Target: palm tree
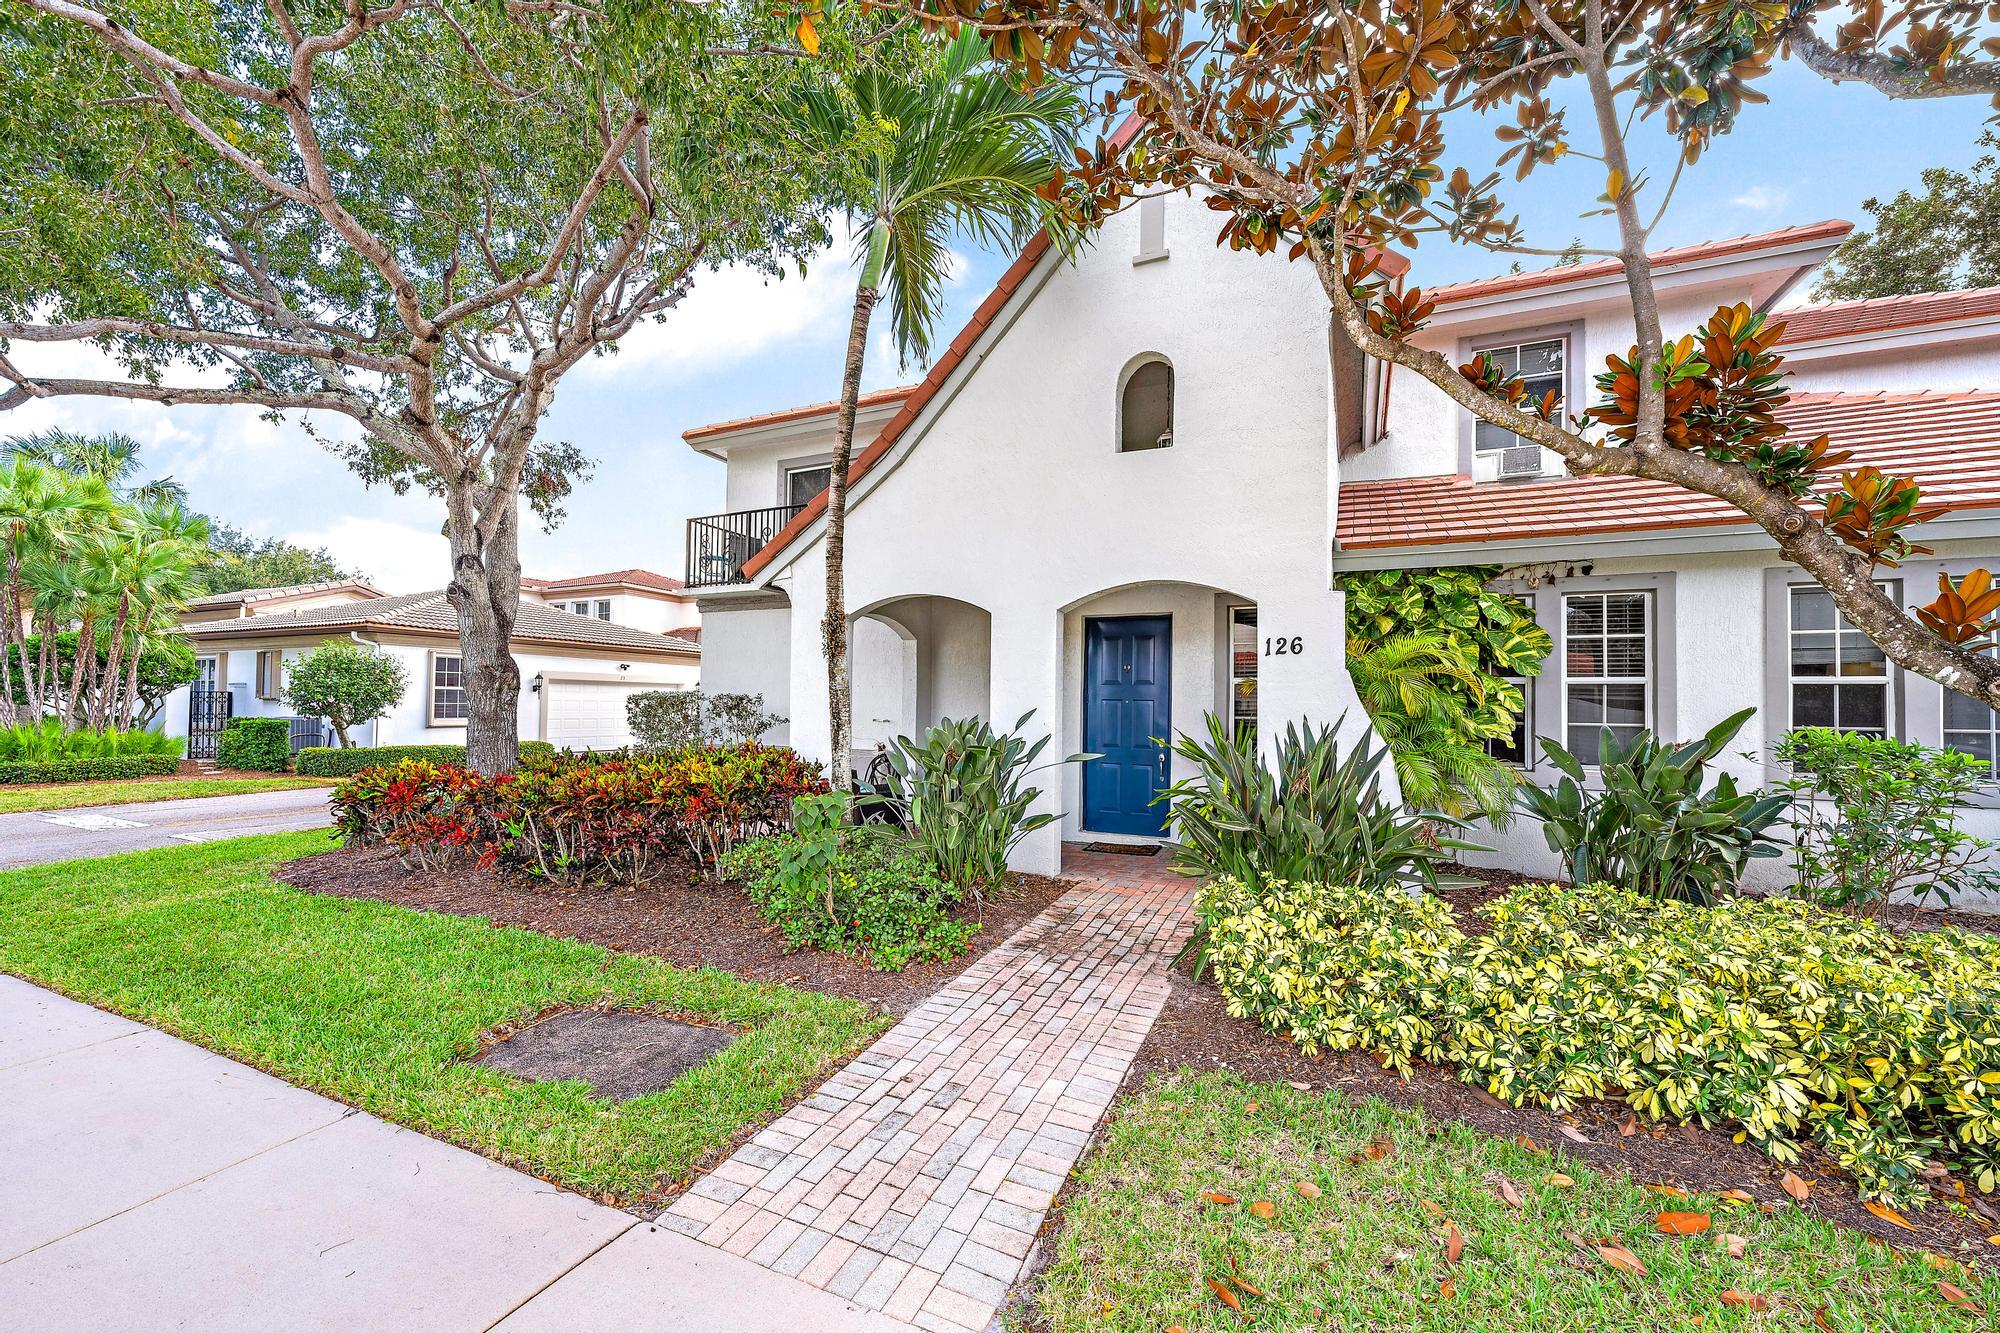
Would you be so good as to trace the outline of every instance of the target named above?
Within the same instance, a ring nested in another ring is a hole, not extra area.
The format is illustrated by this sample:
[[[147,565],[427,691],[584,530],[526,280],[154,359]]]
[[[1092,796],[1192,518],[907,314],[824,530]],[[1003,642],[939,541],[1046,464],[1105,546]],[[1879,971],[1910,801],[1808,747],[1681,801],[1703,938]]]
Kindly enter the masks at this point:
[[[1476,702],[1498,684],[1479,670],[1469,651],[1436,634],[1401,634],[1376,642],[1349,638],[1346,663],[1359,698],[1378,734],[1391,751],[1405,802],[1413,809],[1437,810],[1460,817],[1475,814],[1503,823],[1509,817],[1518,776],[1514,769],[1487,751],[1465,703],[1468,696]]]
[[[869,328],[876,303],[886,296],[893,335],[904,360],[926,361],[952,263],[950,240],[959,234],[985,246],[1018,245],[1055,218],[1040,191],[1066,156],[1086,108],[1073,91],[1055,82],[1025,91],[1013,87],[988,59],[988,44],[970,30],[942,48],[935,63],[914,77],[871,68],[807,97],[802,113],[806,130],[830,157],[856,161],[851,210],[862,225],[855,242],[859,272],[848,338],[826,510],[826,604],[822,630],[829,682],[832,773],[841,781],[851,753],[851,699],[844,587],[844,530],[849,464]]]
[[[195,572],[207,551],[208,521],[172,506],[135,510],[129,537],[114,544],[113,557],[118,589],[106,656],[90,706],[89,725],[94,730],[113,725],[129,730],[136,707],[139,660],[148,638],[175,627],[174,615],[193,594]]]
[[[134,484],[129,481],[139,464],[140,443],[128,435],[117,433],[89,437],[57,428],[0,441],[0,462],[22,457],[76,477],[97,477],[128,501],[141,506],[186,504],[186,487],[169,476]]]
[[[107,484],[97,478],[79,478],[19,456],[0,466],[0,554],[4,554],[4,582],[0,582],[0,698],[9,724],[23,720],[23,710],[15,704],[11,667],[16,659],[22,676],[26,720],[42,716],[44,675],[29,660],[25,619],[34,616],[34,598],[23,571],[44,558],[56,558],[104,522],[116,507]]]

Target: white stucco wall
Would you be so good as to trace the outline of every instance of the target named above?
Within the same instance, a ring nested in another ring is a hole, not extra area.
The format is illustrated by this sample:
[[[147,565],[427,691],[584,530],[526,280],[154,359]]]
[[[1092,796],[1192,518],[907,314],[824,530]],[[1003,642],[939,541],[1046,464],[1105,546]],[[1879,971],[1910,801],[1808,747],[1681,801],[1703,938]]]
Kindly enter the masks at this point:
[[[792,639],[791,610],[776,598],[764,604],[710,603],[704,607],[702,638],[702,678],[705,689],[717,692],[741,692],[762,695],[767,711],[787,719],[767,732],[763,739],[770,744],[790,744],[792,715],[791,668]]]

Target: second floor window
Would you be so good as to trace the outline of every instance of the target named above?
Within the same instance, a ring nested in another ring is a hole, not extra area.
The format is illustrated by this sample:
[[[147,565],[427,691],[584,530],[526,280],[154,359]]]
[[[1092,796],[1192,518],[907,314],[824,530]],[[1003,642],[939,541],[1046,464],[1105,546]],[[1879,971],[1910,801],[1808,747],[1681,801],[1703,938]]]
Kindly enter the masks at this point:
[[[1791,726],[1825,727],[1880,736],[1889,734],[1891,678],[1884,653],[1875,643],[1845,620],[1823,587],[1792,587],[1789,598],[1788,648]]]
[[[1529,341],[1513,342],[1473,348],[1475,353],[1483,353],[1497,363],[1507,375],[1520,377],[1529,397],[1538,401],[1549,391],[1555,392],[1559,412],[1565,393],[1566,339],[1560,337]],[[1475,419],[1473,444],[1476,454],[1513,448],[1531,443],[1514,433],[1482,419]]]
[[[830,486],[831,469],[828,464],[788,469],[786,473],[786,503],[791,506],[804,506]]]

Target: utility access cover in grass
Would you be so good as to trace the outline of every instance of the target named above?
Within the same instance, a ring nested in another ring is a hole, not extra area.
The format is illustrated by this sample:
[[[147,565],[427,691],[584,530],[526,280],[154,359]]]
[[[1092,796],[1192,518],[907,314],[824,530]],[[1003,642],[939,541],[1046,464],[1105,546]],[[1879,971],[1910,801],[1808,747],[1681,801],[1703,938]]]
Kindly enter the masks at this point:
[[[480,1057],[483,1064],[531,1081],[582,1080],[600,1099],[622,1101],[665,1089],[685,1072],[707,1061],[736,1039],[728,1031],[641,1012],[584,1009],[561,1012],[523,1029],[491,1047]]]

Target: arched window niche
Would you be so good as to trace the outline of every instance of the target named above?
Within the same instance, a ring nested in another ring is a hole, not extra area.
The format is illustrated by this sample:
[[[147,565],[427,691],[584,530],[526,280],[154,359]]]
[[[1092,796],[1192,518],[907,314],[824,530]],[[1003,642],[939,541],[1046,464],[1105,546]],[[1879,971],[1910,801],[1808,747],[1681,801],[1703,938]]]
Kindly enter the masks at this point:
[[[1170,447],[1173,442],[1174,418],[1174,369],[1166,357],[1149,352],[1136,358],[1124,370],[1119,390],[1118,447],[1121,453]]]

